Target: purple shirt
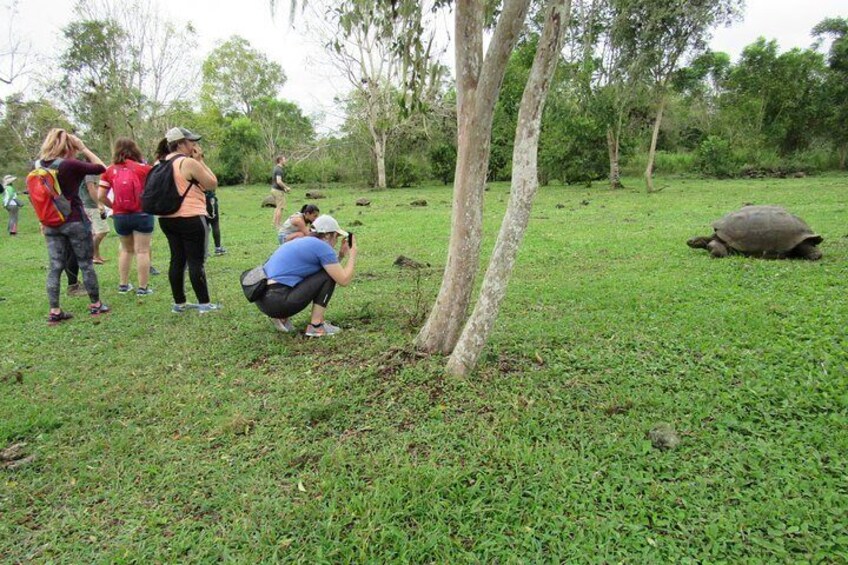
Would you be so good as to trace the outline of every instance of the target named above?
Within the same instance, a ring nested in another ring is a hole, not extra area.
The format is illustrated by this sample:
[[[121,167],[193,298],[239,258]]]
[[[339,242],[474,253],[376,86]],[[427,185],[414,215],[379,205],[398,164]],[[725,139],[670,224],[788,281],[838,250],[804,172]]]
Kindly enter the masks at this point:
[[[106,171],[104,166],[70,158],[64,160],[59,164],[57,178],[63,194],[71,204],[71,213],[65,222],[80,222],[86,217],[82,201],[79,195],[80,186],[86,175],[99,175]],[[46,166],[52,164],[54,160],[41,160],[42,165]]]

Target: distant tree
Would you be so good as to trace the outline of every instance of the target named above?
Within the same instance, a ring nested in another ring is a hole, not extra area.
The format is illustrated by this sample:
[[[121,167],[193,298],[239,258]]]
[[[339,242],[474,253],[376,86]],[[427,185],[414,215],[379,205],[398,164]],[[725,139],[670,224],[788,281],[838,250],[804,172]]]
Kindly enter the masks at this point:
[[[7,13],[5,18],[6,28],[6,40],[0,47],[0,83],[11,85],[14,81],[28,70],[30,44],[23,42],[21,30],[17,22],[19,0],[14,0],[5,7]]]
[[[19,93],[7,97],[2,103],[4,111],[0,120],[0,165],[3,170],[16,170],[20,173],[27,171],[29,162],[36,157],[46,134],[53,127],[73,128],[72,124],[64,114],[50,102],[44,99],[24,100],[23,95]]]
[[[295,103],[268,97],[256,99],[253,106],[252,120],[258,128],[262,139],[262,149],[266,162],[272,163],[275,156],[283,153],[294,156],[296,160],[308,156],[314,143],[315,134],[314,127],[310,119],[302,114],[302,110]]]
[[[436,4],[428,0],[424,2],[394,2],[366,0],[349,0],[342,3],[322,0],[311,0],[309,5],[315,10],[310,26],[317,31],[325,44],[327,56],[332,65],[342,73],[351,88],[351,97],[356,97],[356,103],[350,106],[358,111],[353,117],[363,123],[370,137],[370,147],[376,170],[376,187],[386,188],[386,149],[390,139],[414,114],[424,108],[440,86],[444,69],[435,59],[433,30],[426,27],[426,21]]]
[[[251,156],[262,147],[262,135],[259,127],[247,117],[239,116],[230,119],[223,133],[218,150],[218,160],[221,166],[220,175],[223,181],[228,183],[239,182],[246,185],[252,181],[250,167],[251,161]]]
[[[655,106],[655,115],[647,163],[644,176],[648,192],[654,192],[653,172],[658,138],[672,78],[684,61],[685,56],[705,51],[711,29],[720,24],[731,21],[739,14],[743,0],[613,0],[614,7],[620,14],[615,34],[623,48],[626,57],[641,61],[639,67],[645,69],[650,75]]]
[[[812,34],[820,40],[830,36],[832,40],[827,60],[828,68],[826,83],[827,110],[825,120],[825,129],[827,136],[834,144],[837,149],[840,169],[845,169],[848,155],[848,18],[827,18],[815,26]]]
[[[251,47],[247,40],[238,36],[233,36],[210,53],[202,64],[203,83],[201,93],[202,104],[215,106],[224,116],[239,114],[252,117],[257,103],[260,99],[275,98],[278,92],[286,82],[286,76],[280,65],[268,59],[266,55]]]
[[[821,130],[825,75],[827,70],[822,55],[810,50],[794,49],[779,55],[776,40],[768,41],[761,38],[744,49],[739,61],[732,69],[727,80],[727,91],[722,100],[722,110],[725,127],[736,135],[737,145],[741,142],[763,147],[773,147],[784,156],[809,146]]]
[[[196,71],[190,55],[196,41],[191,26],[181,29],[161,18],[149,3],[138,0],[119,3],[115,0],[91,0],[77,3],[76,12],[80,17],[62,29],[67,45],[59,56],[59,67],[64,71],[60,81],[54,76],[46,76],[48,90],[67,107],[77,123],[85,130],[86,141],[100,152],[108,153],[115,138],[122,135],[134,137],[143,146],[150,146],[170,124],[170,115],[187,100],[194,87]]]

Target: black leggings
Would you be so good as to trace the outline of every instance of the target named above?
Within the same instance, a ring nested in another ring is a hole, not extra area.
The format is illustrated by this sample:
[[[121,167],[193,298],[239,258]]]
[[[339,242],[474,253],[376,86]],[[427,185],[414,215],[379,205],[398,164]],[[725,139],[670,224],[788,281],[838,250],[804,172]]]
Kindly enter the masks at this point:
[[[168,241],[171,255],[169,270],[169,280],[175,304],[182,304],[186,302],[184,274],[187,266],[192,287],[199,303],[205,304],[210,302],[204,265],[206,253],[207,223],[205,217],[199,216],[184,218],[159,218],[159,224]]]
[[[324,269],[302,280],[297,286],[293,287],[282,285],[271,285],[263,297],[256,302],[259,309],[268,316],[274,318],[288,318],[303,310],[311,303],[326,308],[331,298],[335,288],[335,282]]]

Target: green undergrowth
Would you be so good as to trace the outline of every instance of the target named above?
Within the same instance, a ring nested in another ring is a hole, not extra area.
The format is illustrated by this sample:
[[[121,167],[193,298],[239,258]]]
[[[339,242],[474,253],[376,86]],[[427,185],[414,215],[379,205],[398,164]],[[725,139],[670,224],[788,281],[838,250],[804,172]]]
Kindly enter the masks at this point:
[[[848,271],[846,176],[818,178],[719,182],[659,177],[657,194],[557,186],[541,188],[497,325],[475,373],[463,380],[443,373],[444,357],[418,355],[410,345],[438,290],[449,237],[451,190],[437,186],[377,192],[330,185],[318,204],[355,232],[361,249],[355,282],[336,291],[327,318],[344,329],[337,337],[318,340],[279,333],[241,294],[237,275],[263,261],[276,248],[270,209],[261,209],[262,186],[219,190],[226,255],[208,259],[212,298],[225,304],[222,313],[172,315],[166,275],[152,278],[155,295],[117,295],[117,239],[112,233],[104,244],[107,265],[97,267],[105,299],[114,312],[89,320],[83,298],[62,298],[75,319],[58,327],[46,327],[45,251],[30,208],[24,208],[19,237],[0,236],[0,449],[23,441],[32,463],[0,471],[0,561],[89,563],[254,562],[845,562],[848,558],[848,383],[845,282]],[[746,202],[781,204],[800,215],[824,237],[822,262],[769,262],[736,257],[718,261],[685,245],[686,238],[711,233],[710,222]],[[484,259],[488,257],[508,198],[509,185],[496,183],[486,194]],[[664,452],[653,448],[645,433],[660,421],[672,424],[681,436],[681,446]],[[167,271],[167,243],[160,231],[154,238],[154,265]],[[400,269],[392,263],[401,254],[427,265],[421,270]],[[290,197],[291,210],[306,202],[303,188]],[[303,313],[293,319],[300,332],[308,321]],[[372,200],[368,208],[353,205],[360,196]]]

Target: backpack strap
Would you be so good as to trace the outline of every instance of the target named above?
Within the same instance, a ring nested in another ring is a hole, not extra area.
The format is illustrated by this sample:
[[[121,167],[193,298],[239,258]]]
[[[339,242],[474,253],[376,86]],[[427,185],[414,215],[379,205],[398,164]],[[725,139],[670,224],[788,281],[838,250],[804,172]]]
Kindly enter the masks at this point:
[[[182,197],[184,199],[193,186],[200,187],[200,183],[195,180],[197,179],[190,179],[192,180],[185,179],[189,182],[186,192]],[[183,159],[180,163],[179,168],[180,172],[182,172],[182,166],[184,162],[185,158],[188,158],[188,156],[183,154],[178,154],[170,161],[175,161],[178,157],[183,157]]]
[[[36,160],[34,164],[36,168],[45,168],[52,169],[58,171],[59,165],[65,160],[61,158],[55,158],[50,164],[45,166],[42,160]]]

